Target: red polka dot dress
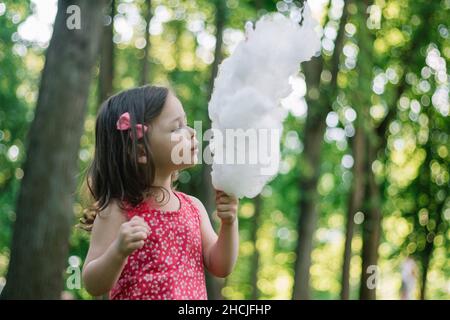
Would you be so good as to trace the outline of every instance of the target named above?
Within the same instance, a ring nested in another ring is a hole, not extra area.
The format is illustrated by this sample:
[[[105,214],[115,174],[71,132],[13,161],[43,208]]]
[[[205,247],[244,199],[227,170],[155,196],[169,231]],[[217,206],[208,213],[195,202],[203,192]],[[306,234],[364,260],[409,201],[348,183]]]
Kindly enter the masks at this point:
[[[145,241],[145,245],[128,256],[127,261],[117,282],[110,292],[110,299],[149,300],[207,300],[200,229],[200,218],[198,209],[187,195],[181,192],[173,191],[180,201],[180,208],[176,211],[163,211],[151,208],[147,202],[143,202],[135,207],[126,205],[126,212],[129,220],[136,215],[140,216],[146,221],[150,228],[150,234]]]

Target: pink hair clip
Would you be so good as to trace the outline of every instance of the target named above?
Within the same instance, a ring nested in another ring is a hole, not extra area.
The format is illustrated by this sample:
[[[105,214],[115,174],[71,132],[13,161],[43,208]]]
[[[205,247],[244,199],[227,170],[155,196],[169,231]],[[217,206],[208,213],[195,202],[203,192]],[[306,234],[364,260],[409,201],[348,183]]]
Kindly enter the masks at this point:
[[[117,129],[123,131],[131,129],[130,120],[130,115],[128,112],[124,112],[119,118],[116,124]],[[147,125],[137,124],[136,127],[137,135],[138,139],[142,138],[144,134],[148,129]],[[129,134],[131,138],[132,132],[130,130]]]

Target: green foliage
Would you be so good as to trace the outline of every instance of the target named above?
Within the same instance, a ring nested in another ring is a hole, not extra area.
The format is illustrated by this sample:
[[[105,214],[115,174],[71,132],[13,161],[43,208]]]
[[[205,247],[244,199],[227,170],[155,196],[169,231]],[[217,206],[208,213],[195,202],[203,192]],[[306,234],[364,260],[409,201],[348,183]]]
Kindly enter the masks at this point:
[[[347,204],[353,179],[350,165],[344,165],[343,157],[352,157],[350,141],[356,125],[362,125],[371,140],[385,144],[371,167],[382,191],[383,233],[379,249],[381,274],[380,298],[398,298],[401,281],[399,267],[405,256],[412,255],[418,263],[421,274],[428,269],[426,298],[448,299],[449,251],[450,232],[449,163],[450,159],[448,106],[450,43],[448,20],[449,1],[375,0],[374,4],[380,10],[379,25],[362,34],[362,27],[368,22],[357,14],[359,7],[354,3],[349,6],[349,21],[345,26],[344,49],[338,60],[337,98],[330,104],[339,121],[334,127],[328,127],[324,139],[318,187],[318,205],[319,216],[312,254],[311,279],[314,299],[339,299]],[[252,294],[251,275],[256,272],[259,298],[290,299],[293,286],[299,198],[305,195],[299,188],[299,178],[310,176],[312,171],[302,158],[306,116],[290,114],[285,123],[282,142],[282,171],[264,190],[260,198],[261,211],[257,212],[255,199],[242,199],[240,206],[240,255],[235,271],[227,278],[223,293],[227,299],[250,299]],[[15,203],[20,187],[26,148],[26,133],[32,119],[43,65],[45,45],[25,42],[17,33],[18,27],[34,12],[27,1],[0,1],[6,8],[4,13],[0,10],[0,285],[6,275],[15,211]],[[206,120],[212,61],[205,58],[213,54],[213,48],[205,49],[201,43],[207,36],[214,37],[216,1],[190,1],[152,0],[153,10],[166,10],[170,17],[161,23],[162,31],[151,30],[149,61],[150,83],[171,85],[187,112],[189,125]],[[113,85],[116,92],[139,85],[143,53],[140,43],[145,35],[143,5],[142,1],[116,1],[118,11],[115,20],[128,21],[131,8],[139,13],[136,23],[131,24],[132,36],[126,41],[115,27],[115,72]],[[98,66],[91,87],[84,133],[80,141],[78,187],[74,205],[74,226],[86,206],[84,174],[93,156],[95,119],[98,108]],[[277,10],[277,1],[227,0],[225,31],[242,30],[246,21],[254,21],[263,13]],[[70,241],[70,253],[67,265],[81,266],[89,245],[89,233],[74,228]],[[350,273],[351,298],[357,298],[361,265],[361,227],[356,224]],[[185,171],[177,189],[197,196],[201,187],[201,165]],[[332,51],[323,48],[325,66],[321,78],[320,95],[330,95],[329,74],[333,66]],[[337,31],[339,15],[322,13],[324,27]],[[65,290],[75,299],[92,299],[84,288],[70,289]],[[393,117],[384,131],[378,136],[376,131],[388,115]],[[437,102],[436,90],[447,92],[447,102]],[[332,139],[332,130],[346,132],[340,139]],[[230,54],[232,45],[224,45],[224,55]],[[253,263],[255,251],[259,258],[256,271]],[[313,107],[326,108],[321,99]],[[256,227],[257,243],[251,239]],[[349,116],[353,110],[357,115],[356,121]]]

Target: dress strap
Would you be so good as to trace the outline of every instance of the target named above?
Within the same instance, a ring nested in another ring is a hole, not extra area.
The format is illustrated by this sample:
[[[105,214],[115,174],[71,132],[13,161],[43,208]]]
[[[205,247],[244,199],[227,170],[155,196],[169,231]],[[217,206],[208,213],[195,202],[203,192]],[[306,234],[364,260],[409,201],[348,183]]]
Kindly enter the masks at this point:
[[[199,212],[199,210],[188,195],[180,191],[175,191],[184,201],[186,203],[190,206],[192,210],[198,214]]]
[[[129,202],[125,200],[123,200],[122,203],[123,209],[126,216],[128,220],[129,220],[134,217],[134,216],[139,215],[139,209],[141,208],[142,204],[137,204],[139,205],[134,206]]]

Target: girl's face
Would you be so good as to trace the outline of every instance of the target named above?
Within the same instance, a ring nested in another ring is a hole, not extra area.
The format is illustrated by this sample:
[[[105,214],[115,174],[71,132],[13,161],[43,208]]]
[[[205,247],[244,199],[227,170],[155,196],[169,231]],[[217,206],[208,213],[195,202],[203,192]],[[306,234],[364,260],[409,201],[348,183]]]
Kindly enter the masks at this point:
[[[195,130],[187,125],[187,119],[182,105],[178,98],[173,93],[169,91],[165,104],[159,116],[154,119],[150,124],[148,132],[149,136],[150,145],[155,165],[157,170],[161,170],[167,172],[178,170],[192,166],[198,162],[197,151],[198,153],[198,142],[195,136]]]

